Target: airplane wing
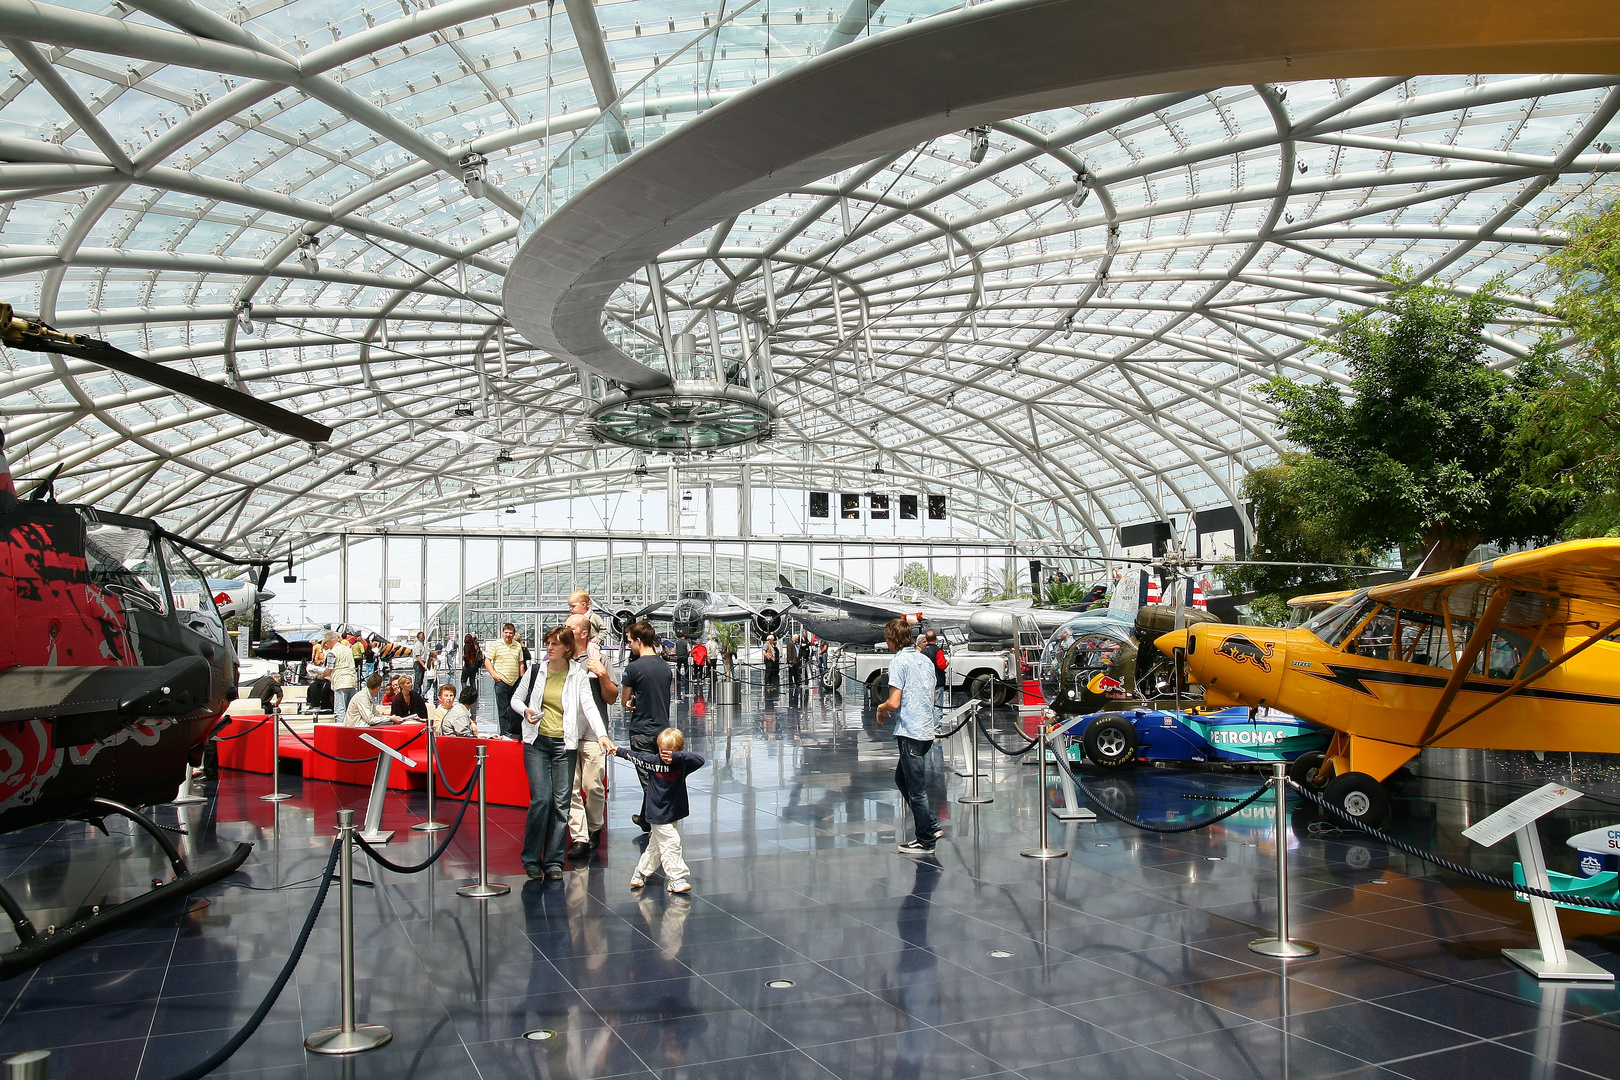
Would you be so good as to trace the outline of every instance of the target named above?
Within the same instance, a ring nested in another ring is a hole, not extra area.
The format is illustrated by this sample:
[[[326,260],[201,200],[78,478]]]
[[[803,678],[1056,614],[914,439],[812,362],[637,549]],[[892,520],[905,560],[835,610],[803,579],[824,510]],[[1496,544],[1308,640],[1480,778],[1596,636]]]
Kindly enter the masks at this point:
[[[782,577],[776,590],[797,603],[805,600],[833,604],[853,615],[872,618],[885,622],[896,617],[921,614],[914,609],[908,609],[900,603],[873,597],[836,597],[823,593],[817,593],[793,587]]]
[[[1290,599],[1287,603],[1290,608],[1310,608],[1320,610],[1330,606],[1352,595],[1356,590],[1342,590],[1338,591],[1298,596]]]
[[[713,621],[733,622],[749,620],[760,614],[760,610],[735,595],[715,592],[710,592],[710,604],[705,611],[705,617]]]
[[[1482,618],[1495,601],[1500,610],[1492,621],[1504,626],[1561,629],[1570,634],[1590,633],[1620,618],[1620,539],[1577,540],[1527,552],[1505,555],[1491,561],[1370,588],[1368,597],[1409,609],[1440,615],[1443,608],[1458,618]],[[1503,588],[1511,592],[1505,600],[1495,600]]]

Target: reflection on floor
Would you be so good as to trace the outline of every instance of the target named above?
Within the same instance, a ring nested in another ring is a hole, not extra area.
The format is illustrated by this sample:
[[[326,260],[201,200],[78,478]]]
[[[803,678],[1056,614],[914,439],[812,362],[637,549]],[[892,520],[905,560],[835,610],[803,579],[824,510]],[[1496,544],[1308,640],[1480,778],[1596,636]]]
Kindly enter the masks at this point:
[[[514,892],[491,902],[458,898],[453,889],[472,876],[477,839],[469,826],[433,870],[410,878],[368,867],[376,888],[356,890],[359,1019],[393,1029],[392,1044],[349,1060],[305,1056],[304,1035],[339,1021],[335,896],[295,976],[262,1028],[218,1074],[262,1077],[701,1078],[1207,1077],[1613,1077],[1620,1054],[1620,994],[1613,989],[1540,987],[1501,958],[1501,947],[1533,945],[1527,909],[1502,893],[1436,875],[1376,844],[1291,823],[1297,934],[1322,944],[1321,956],[1283,966],[1247,951],[1246,942],[1273,925],[1274,827],[1263,803],[1212,829],[1164,838],[1114,824],[1052,825],[1052,840],[1072,857],[1043,865],[1016,854],[1034,839],[1035,768],[985,752],[987,807],[958,805],[963,782],[936,753],[929,775],[948,832],[933,861],[899,856],[893,748],[860,705],[829,694],[751,689],[741,710],[718,709],[683,691],[677,716],[710,765],[692,778],[693,816],[683,828],[695,891],[689,900],[626,887],[642,834],[627,820],[639,803],[632,774],[615,764],[608,843],[561,883],[527,882],[518,863],[521,812],[491,809],[492,869]],[[269,778],[227,772],[210,804],[178,811],[193,851],[249,839],[258,846],[239,883],[211,888],[207,908],[153,918],[0,986],[0,1052],[51,1048],[53,1078],[165,1078],[207,1056],[252,1013],[287,954],[328,848],[335,809],[363,806],[362,788],[285,779],[293,802],[261,803]],[[9,884],[42,925],[164,873],[151,844],[116,825],[110,839],[77,825],[5,837],[0,852]],[[1404,783],[1399,827],[1407,836],[1500,873],[1510,855],[1466,849],[1458,830],[1521,788],[1459,783],[1433,768]],[[1252,791],[1251,776],[1142,769],[1107,781],[1118,804],[1155,821],[1208,815],[1212,803],[1182,797]],[[1577,950],[1620,969],[1613,919],[1565,915]],[[424,814],[420,795],[393,795],[384,826],[403,830]],[[431,841],[404,830],[387,851],[397,861],[423,857]],[[520,1037],[535,1028],[557,1033],[544,1043]],[[1018,743],[1011,718],[1003,717],[1004,741]]]

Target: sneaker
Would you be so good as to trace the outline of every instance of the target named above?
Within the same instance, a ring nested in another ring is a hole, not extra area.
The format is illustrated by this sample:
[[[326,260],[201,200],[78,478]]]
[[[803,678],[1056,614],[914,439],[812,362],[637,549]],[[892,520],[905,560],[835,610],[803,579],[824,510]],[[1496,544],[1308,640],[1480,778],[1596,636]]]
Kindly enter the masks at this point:
[[[641,876],[637,875],[630,879],[629,885],[632,890],[637,890],[643,888],[645,884],[645,880]]]
[[[681,881],[667,885],[667,892],[671,894],[678,895],[690,893],[692,889],[689,883],[685,881]]]
[[[910,855],[933,855],[935,850],[933,842],[924,843],[920,841],[915,840],[899,845],[897,849],[899,853]]]

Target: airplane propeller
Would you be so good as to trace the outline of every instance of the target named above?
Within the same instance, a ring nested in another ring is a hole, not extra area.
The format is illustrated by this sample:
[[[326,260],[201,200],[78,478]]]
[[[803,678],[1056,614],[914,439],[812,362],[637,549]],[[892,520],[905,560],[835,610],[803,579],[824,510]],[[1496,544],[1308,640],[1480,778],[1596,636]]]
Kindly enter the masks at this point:
[[[56,353],[85,360],[144,381],[214,407],[253,424],[308,442],[329,442],[332,428],[243,392],[134,355],[96,338],[59,331],[45,323],[16,316],[10,303],[0,302],[0,342],[29,351]]]

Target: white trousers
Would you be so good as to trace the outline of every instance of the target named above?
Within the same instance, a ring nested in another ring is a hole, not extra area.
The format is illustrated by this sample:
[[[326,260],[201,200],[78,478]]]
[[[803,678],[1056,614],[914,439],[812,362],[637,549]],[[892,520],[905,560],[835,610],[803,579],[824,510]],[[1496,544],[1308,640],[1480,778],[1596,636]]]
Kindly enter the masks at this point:
[[[635,870],[635,876],[645,880],[662,865],[667,882],[672,885],[686,880],[689,875],[689,869],[683,858],[680,835],[675,824],[654,824],[650,829],[646,848]]]

